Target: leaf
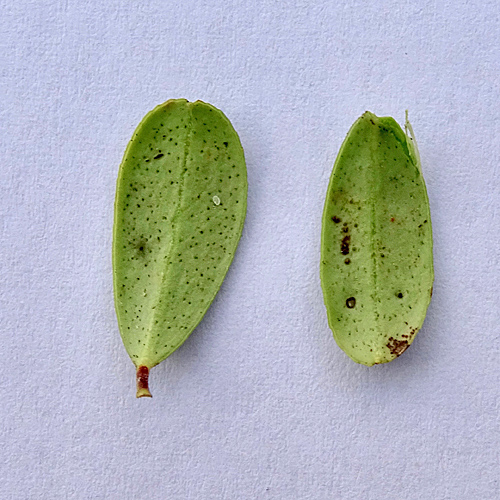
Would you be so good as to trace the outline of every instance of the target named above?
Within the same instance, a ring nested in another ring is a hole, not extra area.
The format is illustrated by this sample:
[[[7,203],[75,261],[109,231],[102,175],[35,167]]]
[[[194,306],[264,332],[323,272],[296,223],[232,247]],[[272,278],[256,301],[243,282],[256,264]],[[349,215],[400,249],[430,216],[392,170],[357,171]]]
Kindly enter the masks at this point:
[[[126,350],[137,368],[138,397],[149,396],[148,383],[149,370],[166,358],[182,345],[203,317],[219,289],[234,256],[242,231],[246,212],[247,182],[244,154],[239,138],[228,119],[216,108],[200,101],[193,103],[181,99],[167,101],[147,114],[137,128],[126,150],[118,176],[115,206],[113,249],[113,269],[115,305],[120,331]]]
[[[390,361],[400,355],[413,341],[424,320],[431,297],[433,281],[432,234],[429,203],[416,145],[391,117],[379,118],[367,111],[354,123],[341,148],[331,175],[323,213],[320,275],[329,324],[339,346],[355,361],[369,366]]]

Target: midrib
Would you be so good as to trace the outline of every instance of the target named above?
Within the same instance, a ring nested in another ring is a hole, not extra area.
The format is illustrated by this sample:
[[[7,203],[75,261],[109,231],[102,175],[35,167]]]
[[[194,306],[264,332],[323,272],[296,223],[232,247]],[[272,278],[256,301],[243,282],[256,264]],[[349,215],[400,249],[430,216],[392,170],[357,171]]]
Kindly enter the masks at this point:
[[[159,300],[164,290],[165,284],[168,280],[169,270],[168,262],[171,261],[174,246],[178,241],[178,226],[177,222],[182,212],[184,187],[186,178],[188,157],[192,133],[192,115],[190,103],[187,106],[188,119],[186,141],[185,139],[184,155],[182,159],[176,199],[177,201],[177,206],[172,217],[170,222],[171,232],[171,236],[164,259],[165,265],[161,272],[162,273],[160,282],[156,289],[155,298],[150,303],[153,310],[144,339],[142,353],[139,357],[139,364],[146,364],[147,355],[153,342],[155,321],[159,310],[156,306],[159,304]]]
[[[380,167],[372,151],[372,164],[369,175],[370,185],[371,186],[369,203],[370,209],[370,222],[371,226],[370,237],[370,253],[371,275],[372,284],[371,288],[373,291],[371,295],[372,300],[373,311],[375,319],[375,323],[374,327],[378,335],[379,331],[379,319],[380,317],[378,312],[377,299],[379,298],[378,267],[378,255],[380,251],[377,246],[378,227],[376,213],[376,202],[379,198],[378,194],[380,190],[380,185],[378,171]]]

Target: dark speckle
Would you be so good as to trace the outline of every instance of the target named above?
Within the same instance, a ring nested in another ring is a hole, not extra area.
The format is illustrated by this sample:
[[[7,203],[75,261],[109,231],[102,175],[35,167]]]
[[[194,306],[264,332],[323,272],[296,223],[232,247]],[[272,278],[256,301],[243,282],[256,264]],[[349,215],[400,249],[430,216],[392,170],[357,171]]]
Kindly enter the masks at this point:
[[[335,223],[340,223],[341,221],[341,219],[336,216],[334,216],[330,219]]]
[[[346,258],[344,262],[346,263],[344,264],[350,264],[350,262],[351,262],[349,258]]]
[[[135,248],[137,251],[137,255],[145,256],[145,253],[147,249],[147,244],[148,240],[145,238],[140,238],[139,240],[133,243],[132,243]]]
[[[399,298],[403,298],[403,294],[400,292],[395,295]]]
[[[164,156],[164,154],[162,153],[157,154],[155,157],[154,155],[154,159],[158,159]]]
[[[409,334],[409,338],[410,338],[416,334],[418,330],[418,328],[414,327],[410,327]]]

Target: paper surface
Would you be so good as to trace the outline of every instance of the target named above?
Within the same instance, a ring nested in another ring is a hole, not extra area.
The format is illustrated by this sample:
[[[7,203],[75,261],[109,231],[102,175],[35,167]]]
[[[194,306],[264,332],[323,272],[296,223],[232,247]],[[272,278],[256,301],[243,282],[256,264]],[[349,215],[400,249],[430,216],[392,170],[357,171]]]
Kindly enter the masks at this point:
[[[495,499],[500,497],[499,354],[499,164],[500,8],[498,2],[324,2],[309,1],[58,2],[2,0],[2,69],[0,203],[2,376],[0,495],[1,499],[320,499]],[[158,103],[181,97],[209,102],[226,113],[240,136],[246,155],[249,182],[248,215],[239,249],[220,292],[201,324],[182,348],[151,372],[152,400],[135,400],[134,368],[119,338],[112,295],[111,243],[116,175],[125,147],[141,118]],[[404,122],[406,108],[417,138],[430,200],[434,235],[435,285],[427,320],[410,349],[390,364],[369,368],[354,364],[336,345],[327,324],[319,277],[320,228],[324,198],[333,163],[349,127],[366,110]]]

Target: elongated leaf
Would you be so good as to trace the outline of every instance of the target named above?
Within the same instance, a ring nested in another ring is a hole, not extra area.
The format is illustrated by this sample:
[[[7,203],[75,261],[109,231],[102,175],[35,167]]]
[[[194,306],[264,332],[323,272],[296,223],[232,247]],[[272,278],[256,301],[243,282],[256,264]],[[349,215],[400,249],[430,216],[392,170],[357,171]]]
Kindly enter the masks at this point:
[[[354,361],[367,365],[388,362],[401,354],[412,342],[423,323],[431,297],[433,280],[432,235],[429,204],[416,145],[391,117],[379,118],[367,111],[354,124],[343,143],[331,176],[323,214],[320,274],[329,323],[338,344]]]
[[[246,210],[247,182],[243,150],[237,134],[223,113],[210,105],[199,101],[192,103],[182,99],[168,101],[147,114],[136,130],[126,150],[118,176],[115,209],[113,257],[115,304],[121,335],[125,346],[137,369],[138,397],[150,395],[147,385],[149,370],[173,353],[187,338],[203,317],[220,287],[232,260],[242,232]]]

